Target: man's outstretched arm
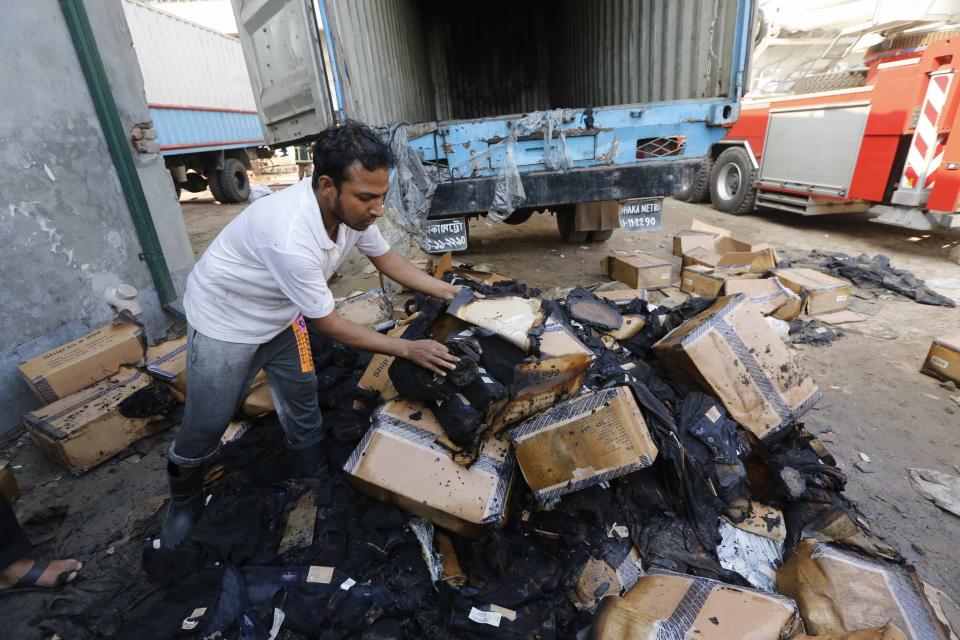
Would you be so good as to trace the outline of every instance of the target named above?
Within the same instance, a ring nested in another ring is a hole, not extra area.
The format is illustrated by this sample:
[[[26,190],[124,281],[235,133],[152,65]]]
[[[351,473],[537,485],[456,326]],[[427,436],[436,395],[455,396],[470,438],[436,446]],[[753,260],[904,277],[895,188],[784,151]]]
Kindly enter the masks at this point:
[[[458,358],[450,353],[443,345],[433,340],[410,340],[383,335],[373,330],[340,317],[336,310],[324,317],[310,319],[311,323],[322,333],[331,339],[352,348],[406,358],[421,366],[444,376],[448,370],[455,369]],[[430,280],[439,281],[426,276]],[[411,284],[403,283],[412,288]]]
[[[450,300],[459,292],[460,288],[433,277],[417,268],[413,263],[391,249],[391,250],[381,256],[369,258],[375,267],[386,276],[412,290],[445,300]]]

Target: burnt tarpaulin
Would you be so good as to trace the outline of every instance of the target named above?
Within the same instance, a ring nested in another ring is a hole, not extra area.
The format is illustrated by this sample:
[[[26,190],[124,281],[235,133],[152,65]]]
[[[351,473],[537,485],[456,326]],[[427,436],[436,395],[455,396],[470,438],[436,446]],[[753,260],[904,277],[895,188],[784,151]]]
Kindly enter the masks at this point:
[[[832,275],[850,280],[858,287],[866,289],[885,289],[923,304],[952,307],[956,306],[955,301],[930,289],[925,283],[908,270],[895,268],[891,264],[888,256],[881,254],[871,257],[865,254],[854,257],[841,253],[825,254],[813,251],[808,258],[780,263],[780,266],[808,266]]]

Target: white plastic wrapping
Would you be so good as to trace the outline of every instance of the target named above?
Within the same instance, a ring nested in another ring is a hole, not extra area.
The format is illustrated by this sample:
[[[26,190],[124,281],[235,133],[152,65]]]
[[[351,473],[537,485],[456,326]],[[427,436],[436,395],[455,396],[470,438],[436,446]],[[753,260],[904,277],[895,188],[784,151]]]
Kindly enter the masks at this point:
[[[433,542],[434,532],[434,524],[428,520],[421,518],[413,518],[408,523],[408,527],[415,535],[420,545],[422,554],[430,576],[432,581],[435,583],[441,578],[443,567],[441,558],[435,551]]]
[[[525,201],[526,197],[516,162],[515,151],[515,137],[513,133],[506,139],[506,155],[504,165],[498,174],[493,201],[488,212],[488,219],[498,222],[502,221],[507,217],[519,206]]]
[[[722,520],[719,530],[722,542],[717,546],[717,554],[722,567],[735,572],[743,577],[755,588],[770,593],[777,593],[776,573],[783,560],[783,545],[779,541],[742,530]]]
[[[396,163],[390,175],[389,189],[385,201],[385,209],[389,207],[399,214],[399,218],[408,232],[419,237],[430,209],[432,198],[437,186],[435,181],[423,165],[418,155],[408,144],[407,129],[405,124],[400,123],[390,126],[386,135],[394,155]]]
[[[522,205],[526,198],[517,164],[515,147],[518,136],[526,135],[543,130],[544,164],[548,170],[564,171],[570,168],[573,164],[564,133],[557,130],[557,143],[554,145],[554,133],[559,124],[573,120],[573,111],[568,109],[556,109],[554,110],[533,112],[518,120],[507,137],[489,149],[484,155],[503,145],[505,149],[505,162],[498,175],[493,202],[488,213],[488,219],[497,222],[504,220],[518,207]]]

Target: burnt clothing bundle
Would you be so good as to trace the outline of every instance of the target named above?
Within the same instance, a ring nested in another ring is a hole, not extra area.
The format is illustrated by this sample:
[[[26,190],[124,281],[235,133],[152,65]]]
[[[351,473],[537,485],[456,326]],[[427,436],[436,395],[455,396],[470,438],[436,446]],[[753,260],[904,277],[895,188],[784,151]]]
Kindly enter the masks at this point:
[[[930,289],[923,280],[917,278],[908,270],[895,268],[890,263],[889,257],[880,253],[872,258],[866,254],[854,257],[841,253],[822,254],[818,252],[812,252],[809,258],[786,262],[781,262],[779,266],[809,266],[834,276],[848,279],[862,289],[885,289],[902,296],[912,299],[921,304],[956,307],[955,301]]]
[[[397,505],[380,502],[356,490],[353,479],[340,472],[367,431],[376,398],[355,387],[363,360],[349,350],[323,349],[327,373],[318,365],[319,403],[336,437],[328,439],[329,472],[306,483],[292,480],[277,417],[261,418],[245,437],[224,447],[218,459],[226,473],[209,487],[212,499],[189,541],[171,557],[146,551],[143,556],[151,581],[135,570],[120,576],[124,588],[98,594],[81,609],[49,619],[43,627],[71,638],[98,637],[77,629],[98,629],[96,614],[111,599],[125,604],[122,633],[100,636],[266,638],[279,629],[278,638],[334,640],[498,638],[569,639],[588,636],[601,598],[627,592],[643,571],[666,570],[746,587],[754,583],[724,560],[722,532],[759,516],[783,528],[786,542],[775,542],[786,556],[805,537],[856,548],[875,558],[900,560],[898,554],[859,524],[860,516],[842,494],[846,479],[822,444],[795,422],[770,439],[759,440],[736,422],[721,402],[672,374],[652,353],[653,344],[707,307],[711,300],[695,299],[669,310],[638,300],[617,308],[582,289],[563,300],[541,302],[545,317],[557,323],[595,354],[583,378],[583,391],[627,387],[659,452],[651,466],[559,497],[546,510],[517,476],[507,496],[504,523],[469,537],[435,529],[432,536]],[[388,375],[402,398],[424,398],[454,444],[474,442],[491,408],[515,393],[522,381],[516,366],[531,355],[495,335],[440,318],[447,304],[420,296],[403,336],[419,340],[446,323],[441,339],[462,359],[457,371],[442,379],[398,357]],[[608,333],[627,314],[639,316],[644,325],[633,336],[611,343]],[[300,545],[279,552],[287,527],[308,528]],[[180,629],[198,607],[207,610],[190,621],[196,631]],[[292,517],[305,503],[309,508],[306,522]],[[528,294],[528,288],[512,282],[510,295]],[[495,297],[497,286],[473,284]],[[530,334],[534,355],[539,344],[535,331]]]

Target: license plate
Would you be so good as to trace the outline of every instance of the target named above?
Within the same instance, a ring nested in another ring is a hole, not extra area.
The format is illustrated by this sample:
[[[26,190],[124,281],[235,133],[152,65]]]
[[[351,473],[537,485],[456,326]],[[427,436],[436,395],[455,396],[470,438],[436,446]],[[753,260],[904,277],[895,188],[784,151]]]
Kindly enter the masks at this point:
[[[662,229],[662,206],[663,198],[642,198],[627,200],[620,204],[619,219],[621,230],[629,232],[637,232]]]
[[[466,219],[461,217],[427,222],[423,241],[424,249],[427,253],[444,253],[448,251],[462,251],[467,249],[468,245]]]

